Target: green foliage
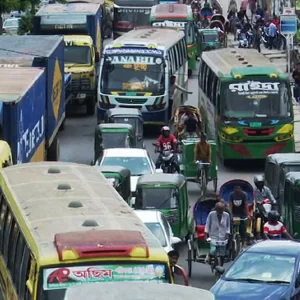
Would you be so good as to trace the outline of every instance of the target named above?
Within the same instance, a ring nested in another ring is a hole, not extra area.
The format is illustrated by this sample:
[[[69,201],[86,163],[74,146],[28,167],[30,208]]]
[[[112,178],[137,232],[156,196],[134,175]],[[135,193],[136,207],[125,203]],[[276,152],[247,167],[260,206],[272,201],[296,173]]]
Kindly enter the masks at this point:
[[[33,20],[34,14],[30,13],[32,12],[27,12],[26,15],[21,17],[20,20],[19,24],[18,33],[20,35],[24,35],[32,32],[33,28]]]

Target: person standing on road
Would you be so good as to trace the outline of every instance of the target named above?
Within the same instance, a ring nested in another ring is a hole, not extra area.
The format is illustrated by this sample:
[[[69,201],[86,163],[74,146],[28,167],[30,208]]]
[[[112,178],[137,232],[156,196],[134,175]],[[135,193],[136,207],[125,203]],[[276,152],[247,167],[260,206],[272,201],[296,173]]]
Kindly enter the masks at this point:
[[[244,18],[246,18],[246,19],[249,24],[249,19],[247,15],[248,1],[249,0],[242,0],[240,8],[240,11],[238,12],[238,16],[241,22],[243,22]]]
[[[274,22],[275,21],[272,21],[269,26],[268,30],[269,40],[269,49],[272,50],[277,33],[277,27]]]
[[[253,40],[254,48],[256,48],[260,54],[261,50],[261,31],[258,25],[255,25],[254,27],[253,36]]]
[[[293,71],[292,76],[295,82],[294,95],[294,97],[298,104],[300,101],[299,102],[300,98],[300,65],[299,61],[296,65],[296,69]]]
[[[219,201],[215,206],[215,211],[210,212],[207,218],[205,229],[205,237],[207,240],[208,236],[211,240],[210,245],[210,249],[208,259],[208,263],[211,264],[211,259],[219,254],[220,258],[220,266],[223,266],[224,264],[226,253],[226,245],[222,245],[222,246],[214,244],[214,242],[221,241],[225,241],[229,239],[230,231],[230,217],[228,213],[224,211],[225,209],[225,205]]]

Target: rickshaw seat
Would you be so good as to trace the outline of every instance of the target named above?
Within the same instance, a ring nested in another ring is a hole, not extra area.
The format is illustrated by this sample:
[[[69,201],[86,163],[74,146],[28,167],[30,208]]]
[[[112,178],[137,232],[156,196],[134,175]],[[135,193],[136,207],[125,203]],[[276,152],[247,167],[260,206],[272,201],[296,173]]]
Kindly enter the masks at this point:
[[[205,226],[203,225],[196,225],[195,231],[196,233],[196,237],[198,240],[202,240],[202,242],[205,238]]]

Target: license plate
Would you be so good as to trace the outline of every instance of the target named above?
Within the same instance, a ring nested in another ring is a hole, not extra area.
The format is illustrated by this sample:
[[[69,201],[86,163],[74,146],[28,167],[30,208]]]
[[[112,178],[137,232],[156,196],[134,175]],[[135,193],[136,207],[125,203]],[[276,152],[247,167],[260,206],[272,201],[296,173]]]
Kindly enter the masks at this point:
[[[86,98],[86,94],[77,94],[76,100],[77,99],[85,99]]]
[[[250,125],[250,127],[261,127],[262,125],[262,123],[260,122],[251,122]]]

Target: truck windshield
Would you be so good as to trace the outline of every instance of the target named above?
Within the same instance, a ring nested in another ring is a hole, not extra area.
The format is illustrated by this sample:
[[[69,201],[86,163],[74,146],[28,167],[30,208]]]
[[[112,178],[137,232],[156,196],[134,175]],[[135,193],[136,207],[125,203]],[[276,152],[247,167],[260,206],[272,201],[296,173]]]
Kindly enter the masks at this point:
[[[150,92],[154,95],[160,95],[164,94],[165,86],[165,68],[163,59],[161,57],[152,55],[128,54],[123,55],[116,54],[112,55],[105,55],[101,77],[101,90],[103,93],[107,93],[119,91],[124,92]]]
[[[226,83],[224,89],[225,98],[223,103],[223,116],[227,119],[242,119],[265,118],[274,118],[283,119],[291,116],[291,99],[288,92],[288,87],[286,83],[274,80],[264,80],[248,81],[243,81]]]
[[[91,65],[91,52],[90,47],[84,46],[65,46],[64,57],[65,55],[65,64],[78,64]]]
[[[167,265],[148,262],[146,263],[136,263],[128,264],[127,260],[125,263],[115,263],[111,261],[103,263],[100,265],[96,263],[89,265],[82,266],[80,265],[67,266],[54,268],[44,269],[42,273],[42,277],[39,295],[38,299],[43,300],[64,300],[65,293],[67,288],[74,285],[80,284],[100,282],[122,282],[127,281],[146,282],[169,283],[169,274]]]
[[[114,29],[125,32],[131,30],[135,27],[140,26],[147,26],[149,21],[150,12],[151,8],[115,8],[114,11]]]
[[[136,198],[136,203],[141,203],[142,208],[145,209],[172,209],[177,208],[178,204],[178,201],[176,191],[174,188],[148,188],[142,187],[144,188],[139,189]]]

